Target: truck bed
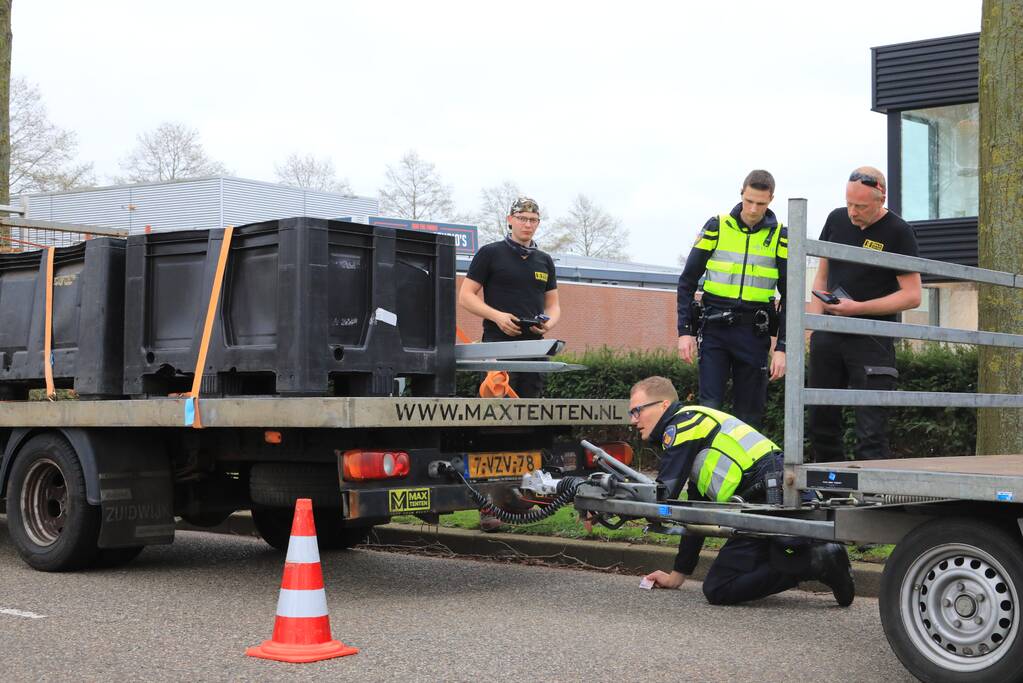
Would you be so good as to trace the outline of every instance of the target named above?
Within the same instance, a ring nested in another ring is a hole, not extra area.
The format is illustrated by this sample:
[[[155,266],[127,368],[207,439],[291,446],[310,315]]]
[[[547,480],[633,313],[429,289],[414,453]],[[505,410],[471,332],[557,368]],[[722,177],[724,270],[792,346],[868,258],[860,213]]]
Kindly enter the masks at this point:
[[[273,397],[204,398],[199,403],[204,428],[256,427],[261,428],[366,428],[514,426],[588,425],[628,424],[628,401],[591,399],[489,399],[467,398]],[[156,398],[136,400],[0,402],[0,427],[185,427],[185,399],[178,398]]]
[[[797,486],[845,491],[860,491],[866,493],[916,496],[982,501],[1011,502],[1023,501],[1023,454],[1007,454],[1002,455],[922,458],[806,464],[797,466]]]

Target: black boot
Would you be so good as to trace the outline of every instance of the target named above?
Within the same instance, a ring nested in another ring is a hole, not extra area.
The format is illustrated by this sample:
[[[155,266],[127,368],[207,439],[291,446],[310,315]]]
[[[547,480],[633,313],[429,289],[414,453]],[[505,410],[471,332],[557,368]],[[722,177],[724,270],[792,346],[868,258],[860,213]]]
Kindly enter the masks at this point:
[[[817,580],[831,588],[836,601],[841,607],[846,607],[852,604],[855,596],[855,586],[850,563],[845,547],[837,543],[823,543],[814,545],[811,550],[810,569],[810,578]]]

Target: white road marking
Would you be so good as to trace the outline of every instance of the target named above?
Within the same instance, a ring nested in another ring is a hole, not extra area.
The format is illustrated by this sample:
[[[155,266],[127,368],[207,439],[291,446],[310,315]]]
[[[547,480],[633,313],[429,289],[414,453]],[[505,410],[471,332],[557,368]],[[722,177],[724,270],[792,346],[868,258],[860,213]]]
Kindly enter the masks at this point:
[[[32,612],[9,608],[0,608],[0,614],[32,619],[38,619],[45,618],[45,615],[37,614]]]

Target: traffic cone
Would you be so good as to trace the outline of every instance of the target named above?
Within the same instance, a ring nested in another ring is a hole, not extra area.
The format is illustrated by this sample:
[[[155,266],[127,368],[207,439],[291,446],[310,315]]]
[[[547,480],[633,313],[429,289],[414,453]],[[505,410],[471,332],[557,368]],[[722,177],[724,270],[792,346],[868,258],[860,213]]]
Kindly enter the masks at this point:
[[[297,499],[296,506],[278,603],[272,639],[246,650],[246,656],[296,663],[311,662],[354,654],[360,650],[332,639],[312,509],[312,501],[308,499]]]

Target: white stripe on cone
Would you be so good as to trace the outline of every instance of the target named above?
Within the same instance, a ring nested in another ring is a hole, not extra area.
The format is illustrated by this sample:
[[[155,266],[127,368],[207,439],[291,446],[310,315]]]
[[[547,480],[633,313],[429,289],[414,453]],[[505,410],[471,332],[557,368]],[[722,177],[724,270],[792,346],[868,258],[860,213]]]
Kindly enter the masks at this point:
[[[304,618],[325,616],[328,614],[325,593],[324,589],[310,590],[294,590],[281,588],[279,598],[276,615],[284,617]]]
[[[317,541],[315,536],[296,536],[292,535],[289,541],[286,562],[295,563],[319,563],[320,559],[318,551]]]

